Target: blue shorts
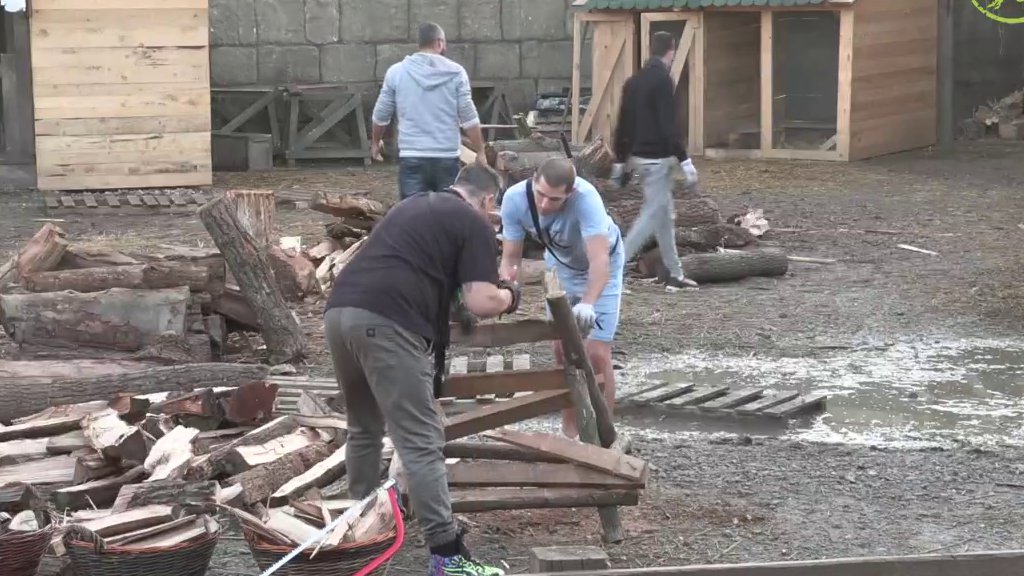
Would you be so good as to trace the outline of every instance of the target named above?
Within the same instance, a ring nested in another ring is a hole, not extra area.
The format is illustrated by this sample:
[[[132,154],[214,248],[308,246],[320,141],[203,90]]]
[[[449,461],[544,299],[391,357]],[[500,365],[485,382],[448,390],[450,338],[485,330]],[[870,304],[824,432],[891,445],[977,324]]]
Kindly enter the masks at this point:
[[[602,342],[611,343],[616,335],[620,314],[624,267],[624,253],[620,247],[612,257],[610,264],[610,277],[603,292],[593,306],[597,316],[597,323],[588,335],[583,338]],[[564,267],[556,262],[554,268],[558,276],[560,284],[566,293],[571,305],[578,301],[586,291],[587,275]],[[547,318],[551,318],[550,311],[546,306]]]

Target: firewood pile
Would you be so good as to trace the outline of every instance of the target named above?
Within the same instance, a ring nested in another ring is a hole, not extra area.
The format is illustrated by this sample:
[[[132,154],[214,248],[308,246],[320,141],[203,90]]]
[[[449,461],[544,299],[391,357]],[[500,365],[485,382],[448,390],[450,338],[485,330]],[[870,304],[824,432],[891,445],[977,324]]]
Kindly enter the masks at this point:
[[[310,203],[310,209],[336,217],[337,220],[326,225],[326,239],[316,246],[307,251],[306,256],[317,265],[316,278],[322,292],[327,293],[340,270],[356,253],[377,222],[383,218],[389,207],[375,200],[351,194],[339,195],[329,195],[317,192]]]
[[[961,136],[970,139],[976,139],[991,135],[1007,140],[1024,140],[1024,89],[1020,89],[998,100],[977,107],[972,117],[961,122],[960,127]]]

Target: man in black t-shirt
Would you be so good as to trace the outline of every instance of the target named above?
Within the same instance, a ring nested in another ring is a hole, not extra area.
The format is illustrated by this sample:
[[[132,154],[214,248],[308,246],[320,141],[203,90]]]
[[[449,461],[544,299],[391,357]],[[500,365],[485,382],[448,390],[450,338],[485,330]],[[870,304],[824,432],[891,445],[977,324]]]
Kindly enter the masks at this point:
[[[434,401],[435,376],[443,372],[443,350],[447,347],[451,302],[461,288],[464,306],[477,317],[488,318],[515,311],[520,295],[517,285],[499,281],[495,232],[487,219],[500,188],[500,177],[487,166],[474,165],[463,168],[450,190],[413,196],[395,205],[376,226],[363,247],[337,276],[328,300],[324,327],[337,378],[343,391],[348,421],[346,463],[351,498],[365,498],[378,486],[385,422],[406,473],[412,506],[422,527],[431,551],[430,575],[493,576],[504,572],[471,560],[452,515],[444,455],[445,434]]]

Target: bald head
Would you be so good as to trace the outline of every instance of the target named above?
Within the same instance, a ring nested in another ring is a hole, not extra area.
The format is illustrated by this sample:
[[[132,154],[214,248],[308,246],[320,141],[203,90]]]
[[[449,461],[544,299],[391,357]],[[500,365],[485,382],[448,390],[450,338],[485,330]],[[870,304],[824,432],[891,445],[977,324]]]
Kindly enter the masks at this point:
[[[419,25],[418,30],[418,45],[421,50],[431,50],[439,53],[443,51],[445,40],[445,34],[442,28],[437,23],[431,22],[424,22]]]

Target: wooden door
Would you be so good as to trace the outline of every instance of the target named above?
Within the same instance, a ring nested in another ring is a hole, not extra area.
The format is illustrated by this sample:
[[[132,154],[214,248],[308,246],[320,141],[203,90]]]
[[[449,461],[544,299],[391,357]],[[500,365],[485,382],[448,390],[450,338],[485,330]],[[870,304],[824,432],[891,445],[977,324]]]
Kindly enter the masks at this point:
[[[576,13],[574,21],[574,53],[572,95],[572,141],[577,144],[600,137],[610,144],[619,108],[622,84],[636,71],[636,30],[633,13],[613,14]],[[584,31],[584,25],[590,26],[593,32],[592,39],[591,97],[585,113],[580,114],[581,76],[581,66]]]
[[[652,34],[659,31],[667,31],[675,35],[677,47],[671,70],[671,75],[677,90],[676,102],[680,107],[679,120],[686,139],[686,149],[693,154],[701,154],[703,146],[702,130],[703,104],[703,60],[700,48],[702,44],[700,36],[700,14],[684,12],[653,12],[640,14],[640,24],[641,38],[640,45],[641,65],[647,61],[650,56],[650,43]],[[684,70],[689,73],[684,77]]]

